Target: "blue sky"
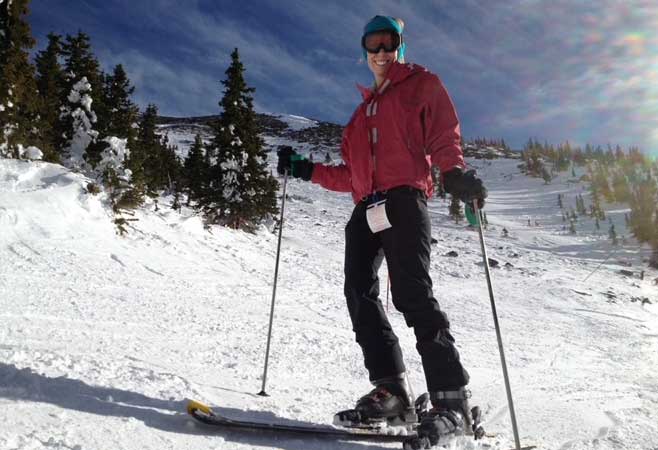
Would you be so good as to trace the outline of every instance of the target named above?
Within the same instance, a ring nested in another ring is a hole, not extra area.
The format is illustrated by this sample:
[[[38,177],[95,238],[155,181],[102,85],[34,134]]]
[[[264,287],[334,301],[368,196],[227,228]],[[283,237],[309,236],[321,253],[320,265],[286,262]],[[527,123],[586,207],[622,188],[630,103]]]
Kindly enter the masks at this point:
[[[362,59],[360,40],[363,24],[376,13],[401,17],[406,23],[407,60],[426,66],[442,78],[459,112],[465,137],[503,138],[514,147],[520,147],[531,137],[550,142],[635,145],[658,155],[658,24],[658,4],[653,0],[507,0],[363,1],[260,0],[32,0],[30,22],[40,50],[45,46],[47,33],[74,34],[80,29],[91,36],[93,47],[105,70],[122,63],[136,88],[135,99],[140,106],[155,102],[163,115],[184,116],[218,114],[222,80],[233,48],[238,46],[248,84],[256,88],[255,104],[258,111],[293,114],[345,124],[360,99],[355,83],[371,84],[371,75]]]

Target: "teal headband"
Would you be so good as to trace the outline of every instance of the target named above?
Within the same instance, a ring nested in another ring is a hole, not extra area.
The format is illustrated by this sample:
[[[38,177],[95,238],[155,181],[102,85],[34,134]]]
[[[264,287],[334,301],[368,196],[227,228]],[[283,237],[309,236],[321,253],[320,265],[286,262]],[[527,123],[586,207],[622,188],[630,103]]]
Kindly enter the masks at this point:
[[[374,17],[365,25],[363,35],[364,36],[371,33],[379,31],[388,30],[394,31],[401,36],[403,32],[403,25],[401,21],[389,16],[380,16],[378,15]],[[404,62],[404,55],[407,43],[403,42],[398,50],[398,54],[397,58],[398,62]],[[367,60],[367,53],[365,49],[362,49],[364,58]]]

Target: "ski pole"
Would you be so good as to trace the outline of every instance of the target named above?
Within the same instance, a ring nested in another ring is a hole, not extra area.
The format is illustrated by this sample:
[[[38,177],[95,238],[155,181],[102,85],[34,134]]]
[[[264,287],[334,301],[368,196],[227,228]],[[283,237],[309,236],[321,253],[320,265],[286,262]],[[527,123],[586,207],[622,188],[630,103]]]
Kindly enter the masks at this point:
[[[495,303],[491,279],[490,270],[483,232],[481,214],[477,204],[477,198],[473,203],[475,215],[477,220],[480,241],[487,282],[491,306],[498,344],[500,357],[506,389],[509,410],[511,418],[516,450],[521,450],[520,441],[513,402],[511,389],[504,352],[502,339]]]
[[[282,201],[279,228],[277,249],[276,258],[274,277],[272,298],[271,303],[268,334],[264,368],[262,384],[262,388],[258,395],[263,396],[269,396],[266,392],[265,388],[266,388],[267,377],[272,330],[273,326],[273,318],[276,294],[280,254],[282,235],[284,220],[284,214],[286,195],[286,190],[288,174],[287,169],[284,174]]]

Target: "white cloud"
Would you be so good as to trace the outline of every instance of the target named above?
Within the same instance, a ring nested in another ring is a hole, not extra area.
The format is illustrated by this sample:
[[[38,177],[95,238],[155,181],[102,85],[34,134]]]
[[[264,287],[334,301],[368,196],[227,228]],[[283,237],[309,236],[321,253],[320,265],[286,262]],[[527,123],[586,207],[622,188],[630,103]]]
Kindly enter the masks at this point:
[[[572,0],[484,2],[478,0],[444,1],[423,3],[394,0],[341,1],[323,4],[298,0],[260,0],[257,12],[274,14],[273,18],[235,13],[240,8],[228,0],[210,4],[196,0],[186,1],[184,8],[175,0],[145,0],[130,3],[124,0],[133,28],[124,38],[128,44],[112,52],[105,37],[104,65],[123,63],[137,89],[136,96],[141,102],[156,102],[166,114],[199,114],[216,112],[230,53],[237,46],[246,69],[246,81],[257,90],[254,101],[258,108],[297,114],[313,114],[319,119],[346,120],[359,100],[353,82],[369,83],[370,74],[362,63],[359,41],[364,23],[375,14],[387,14],[403,18],[406,24],[407,58],[441,75],[455,101],[467,128],[476,131],[481,127],[508,135],[520,135],[541,129],[549,140],[575,139],[573,135],[592,136],[626,132],[615,124],[626,123],[627,132],[653,140],[654,123],[648,118],[658,116],[658,36],[653,31],[658,21],[658,5],[650,0],[578,2]],[[161,36],[167,47],[152,48],[154,36]],[[561,121],[569,126],[546,126]],[[257,8],[250,3],[245,8]]]
[[[136,101],[143,106],[154,102],[159,108],[160,115],[197,115],[218,113],[218,106],[213,110],[212,106],[217,104],[219,97],[218,81],[203,72],[183,66],[175,67],[165,63],[136,49],[131,49],[124,52],[115,54],[103,52],[102,60],[107,62],[109,67],[122,63],[132,84],[136,87],[134,96]]]

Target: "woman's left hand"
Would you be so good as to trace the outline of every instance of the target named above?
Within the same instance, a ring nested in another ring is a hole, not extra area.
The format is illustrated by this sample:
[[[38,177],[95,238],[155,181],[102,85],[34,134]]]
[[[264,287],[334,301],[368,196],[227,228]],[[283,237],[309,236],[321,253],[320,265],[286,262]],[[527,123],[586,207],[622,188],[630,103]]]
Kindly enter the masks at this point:
[[[476,176],[476,170],[471,170],[464,172],[458,168],[446,172],[443,176],[443,182],[445,191],[457,197],[465,203],[470,203],[477,200],[477,205],[479,209],[483,208],[485,203],[485,199],[488,195],[487,190],[480,178]]]

